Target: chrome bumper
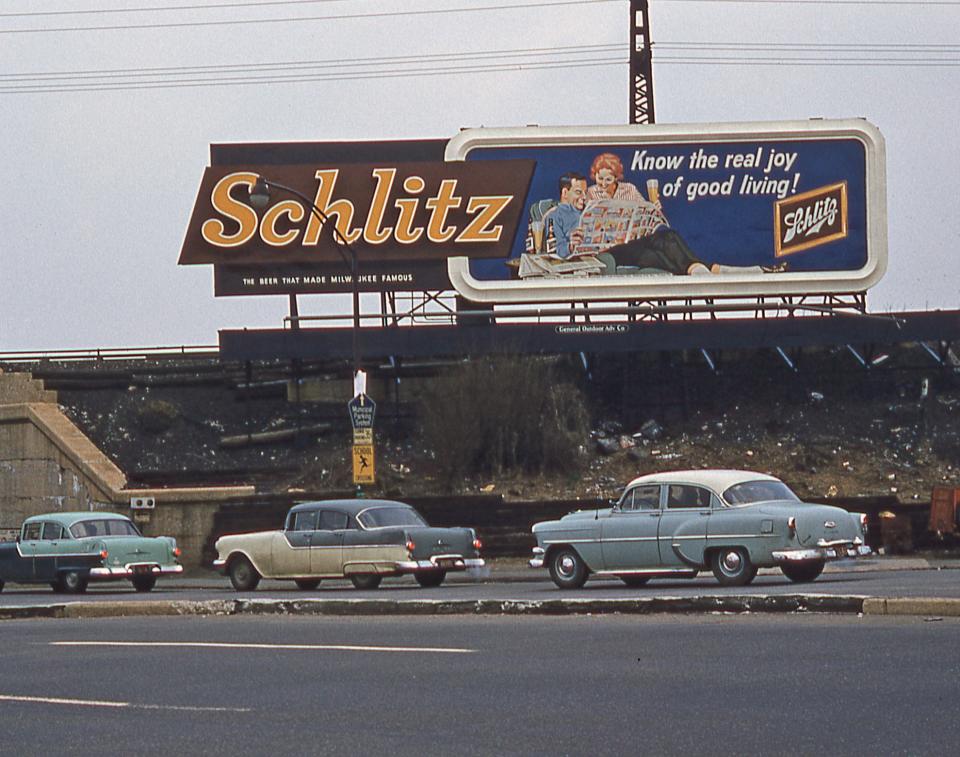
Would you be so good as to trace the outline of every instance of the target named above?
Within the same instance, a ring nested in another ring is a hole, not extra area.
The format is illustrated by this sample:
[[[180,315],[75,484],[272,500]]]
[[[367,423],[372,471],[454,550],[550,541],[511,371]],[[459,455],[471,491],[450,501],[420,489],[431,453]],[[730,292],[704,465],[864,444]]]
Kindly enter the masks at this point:
[[[98,579],[102,580],[130,578],[137,575],[147,575],[158,576],[179,574],[183,572],[183,566],[178,564],[171,566],[163,566],[156,564],[129,564],[124,566],[110,567],[106,566],[91,569],[89,575],[91,579]]]
[[[847,542],[823,543],[814,548],[780,550],[772,552],[773,560],[778,563],[818,560],[830,561],[840,559],[861,557],[872,554],[872,550],[867,545]]]
[[[396,563],[396,570],[401,573],[410,573],[425,570],[433,570],[438,569],[459,571],[484,567],[485,563],[482,558],[464,558],[458,555],[435,555],[426,560],[416,560],[404,561]]]
[[[544,558],[545,550],[540,547],[534,547],[532,551],[534,556],[528,561],[528,566],[531,568],[542,568],[544,565]]]

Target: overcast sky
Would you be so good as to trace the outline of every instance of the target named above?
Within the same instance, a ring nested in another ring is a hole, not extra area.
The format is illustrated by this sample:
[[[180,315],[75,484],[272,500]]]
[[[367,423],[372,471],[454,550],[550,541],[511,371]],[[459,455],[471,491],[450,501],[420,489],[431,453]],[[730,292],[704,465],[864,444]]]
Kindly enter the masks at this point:
[[[572,125],[624,124],[629,121],[629,0],[391,0],[234,0],[3,0],[0,6],[0,159],[4,187],[0,204],[0,351],[216,344],[218,328],[280,326],[288,308],[285,297],[214,298],[210,266],[178,267],[177,256],[212,142],[450,138],[463,126]],[[887,138],[889,265],[886,276],[867,296],[871,311],[960,307],[960,165],[960,0],[930,2],[650,0],[656,115],[659,123],[866,117]],[[302,313],[345,306],[342,300],[301,297]]]

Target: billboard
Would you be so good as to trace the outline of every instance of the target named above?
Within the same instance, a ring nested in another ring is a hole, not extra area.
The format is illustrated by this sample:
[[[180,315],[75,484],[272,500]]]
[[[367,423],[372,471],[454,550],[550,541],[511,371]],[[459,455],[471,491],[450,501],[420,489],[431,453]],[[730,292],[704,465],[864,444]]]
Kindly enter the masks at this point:
[[[523,158],[537,162],[527,199],[527,223],[517,230],[510,255],[499,261],[479,261],[460,256],[447,262],[452,287],[473,302],[510,302],[808,294],[864,291],[881,279],[886,267],[885,146],[880,132],[864,120],[811,121],[683,126],[647,125],[626,127],[481,129],[463,131],[448,143],[445,158],[475,163]]]
[[[258,164],[257,145],[243,145],[244,164],[215,163],[205,170],[180,257],[180,264],[214,264],[217,295],[348,291],[354,284],[345,263],[344,238],[361,265],[357,286],[366,291],[453,289],[472,302],[503,303],[864,292],[881,278],[886,267],[885,147],[880,132],[864,120],[814,120],[765,123],[599,127],[467,129],[447,142],[443,161],[393,162],[377,142],[358,152],[358,143],[344,143],[343,161],[337,161],[336,143],[324,143],[323,160]],[[293,188],[309,202],[279,191],[268,209],[257,211],[248,199],[258,175]],[[262,155],[273,155],[276,146],[264,145]],[[376,155],[365,162],[351,162],[359,155]]]

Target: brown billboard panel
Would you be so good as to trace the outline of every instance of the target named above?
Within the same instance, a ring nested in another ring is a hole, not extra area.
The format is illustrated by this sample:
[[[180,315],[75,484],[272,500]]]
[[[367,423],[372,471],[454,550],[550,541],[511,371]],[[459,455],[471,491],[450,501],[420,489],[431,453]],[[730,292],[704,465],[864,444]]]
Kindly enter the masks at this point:
[[[349,293],[353,289],[350,269],[341,262],[336,264],[260,266],[236,266],[214,265],[214,295],[221,296],[284,294]],[[434,261],[411,261],[392,264],[361,265],[358,278],[358,290],[362,292],[423,291],[450,289],[450,283],[446,273],[446,264]]]
[[[466,255],[472,258],[507,257],[515,236],[534,165],[534,160],[504,160],[485,162],[443,162],[316,165],[215,166],[205,169],[178,263],[182,264],[257,265],[343,263],[345,241],[362,262],[441,261],[451,256]],[[274,185],[270,204],[260,211],[253,208],[248,194],[260,177]],[[291,193],[275,185],[284,185],[296,191]],[[311,199],[308,205],[296,193]]]

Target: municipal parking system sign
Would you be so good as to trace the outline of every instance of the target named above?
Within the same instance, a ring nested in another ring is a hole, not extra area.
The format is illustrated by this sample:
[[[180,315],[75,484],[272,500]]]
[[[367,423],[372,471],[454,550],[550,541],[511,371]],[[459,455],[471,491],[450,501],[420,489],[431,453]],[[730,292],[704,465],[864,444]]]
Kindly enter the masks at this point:
[[[373,428],[375,416],[376,403],[369,397],[361,392],[347,403],[353,429],[353,478],[354,484],[371,484],[375,482],[374,448],[373,443]]]

